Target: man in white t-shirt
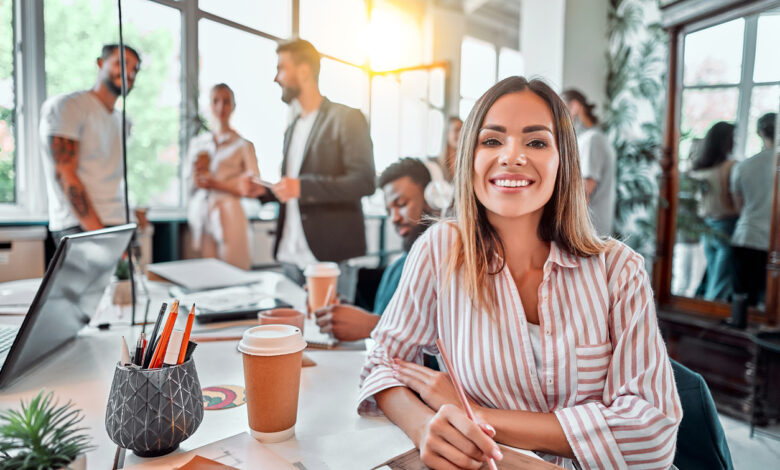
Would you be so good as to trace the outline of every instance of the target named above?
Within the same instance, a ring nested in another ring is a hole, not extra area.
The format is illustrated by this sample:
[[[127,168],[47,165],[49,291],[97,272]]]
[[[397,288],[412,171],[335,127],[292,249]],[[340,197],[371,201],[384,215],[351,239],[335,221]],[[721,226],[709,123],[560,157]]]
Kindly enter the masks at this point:
[[[614,150],[598,126],[599,122],[593,111],[596,105],[588,102],[585,96],[579,91],[575,89],[567,89],[560,95],[566,103],[574,122],[577,136],[581,171],[591,219],[596,232],[601,236],[611,236],[614,229],[614,223],[616,199],[616,158]]]
[[[740,209],[740,215],[731,239],[734,256],[734,292],[747,295],[748,305],[757,305],[763,301],[765,296],[767,267],[770,238],[776,162],[775,140],[776,113],[768,113],[758,118],[757,131],[763,145],[761,152],[734,165],[730,175],[730,190],[736,204]]]
[[[56,244],[65,235],[94,230],[125,222],[122,147],[121,116],[114,106],[121,92],[122,82],[119,45],[109,44],[102,47],[101,56],[97,58],[98,74],[96,82],[92,89],[56,96],[48,99],[42,106],[40,124],[43,164],[48,196],[49,229]],[[131,90],[141,62],[139,54],[132,48],[126,45],[125,50],[127,93]]]
[[[321,57],[313,45],[304,40],[298,39],[281,45],[277,48],[278,60],[276,82],[282,87],[282,100],[287,103],[297,100],[301,110],[285,133],[281,181],[268,189],[247,174],[240,182],[242,194],[257,197],[264,203],[276,201],[280,203],[274,253],[288,277],[299,283],[303,282],[302,270],[309,264],[319,261],[341,262],[366,254],[366,243],[361,198],[374,193],[376,176],[374,167],[372,143],[367,122],[361,111],[329,100],[321,95],[318,84]],[[349,292],[347,287],[339,292]]]

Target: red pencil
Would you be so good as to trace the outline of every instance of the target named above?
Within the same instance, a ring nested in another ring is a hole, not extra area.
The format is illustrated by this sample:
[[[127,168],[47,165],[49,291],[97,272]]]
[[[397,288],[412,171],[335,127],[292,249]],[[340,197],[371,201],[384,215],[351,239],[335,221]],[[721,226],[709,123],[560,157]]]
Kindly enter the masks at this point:
[[[436,339],[436,343],[452,382],[455,388],[462,406],[471,420],[476,423],[476,418],[470,406],[460,382],[457,377],[450,361],[443,343],[440,339]],[[491,470],[498,470],[495,461],[491,458],[487,463]]]
[[[194,302],[189,313],[185,329],[183,334],[178,357],[177,364],[183,364],[186,354],[187,348],[194,319],[195,309],[195,304]]]

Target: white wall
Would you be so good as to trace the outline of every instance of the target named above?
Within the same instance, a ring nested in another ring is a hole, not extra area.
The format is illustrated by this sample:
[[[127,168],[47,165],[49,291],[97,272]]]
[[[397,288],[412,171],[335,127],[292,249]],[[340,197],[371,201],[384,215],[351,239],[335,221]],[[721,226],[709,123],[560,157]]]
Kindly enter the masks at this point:
[[[597,103],[597,115],[603,118],[603,111],[606,98],[607,52],[607,20],[608,4],[607,0],[570,0],[566,2],[565,15],[565,32],[563,66],[562,88],[574,87],[583,92],[590,101]]]
[[[564,65],[564,51],[566,0],[523,0],[520,21],[520,50],[525,62],[526,77],[541,76],[556,90],[560,92],[563,81]]]

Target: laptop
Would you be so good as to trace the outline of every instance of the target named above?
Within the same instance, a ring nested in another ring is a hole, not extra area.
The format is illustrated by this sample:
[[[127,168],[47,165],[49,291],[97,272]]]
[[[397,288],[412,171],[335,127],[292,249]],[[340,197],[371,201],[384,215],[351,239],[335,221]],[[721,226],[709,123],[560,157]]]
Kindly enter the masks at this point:
[[[118,263],[129,244],[136,225],[128,224],[64,237],[58,246],[25,317],[21,326],[0,325],[0,388],[7,386],[64,344],[75,338],[83,326],[89,323],[109,283]]]

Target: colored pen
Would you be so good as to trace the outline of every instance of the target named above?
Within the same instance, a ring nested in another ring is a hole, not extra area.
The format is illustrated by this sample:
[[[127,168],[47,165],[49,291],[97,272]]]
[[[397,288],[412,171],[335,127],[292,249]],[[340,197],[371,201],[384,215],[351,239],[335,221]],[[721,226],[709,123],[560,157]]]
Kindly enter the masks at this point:
[[[177,364],[182,364],[185,360],[186,353],[187,349],[194,319],[195,309],[195,304],[194,302],[189,313],[185,329],[182,336],[181,345],[178,357]]]
[[[148,342],[148,346],[146,349],[146,353],[144,357],[143,364],[142,368],[148,368],[152,359],[153,349],[156,338],[159,331],[161,322],[167,308],[167,303],[163,302],[161,307],[151,335]]]
[[[136,347],[135,353],[133,357],[133,363],[136,365],[141,366],[142,362],[143,353],[143,349],[145,333],[142,332],[139,337],[137,342]]]
[[[447,370],[462,406],[470,420],[476,423],[476,418],[469,404],[462,386],[455,373],[443,343],[441,339],[437,339],[436,344],[444,362]],[[496,464],[493,458],[488,459],[488,467],[492,470],[497,470]]]

